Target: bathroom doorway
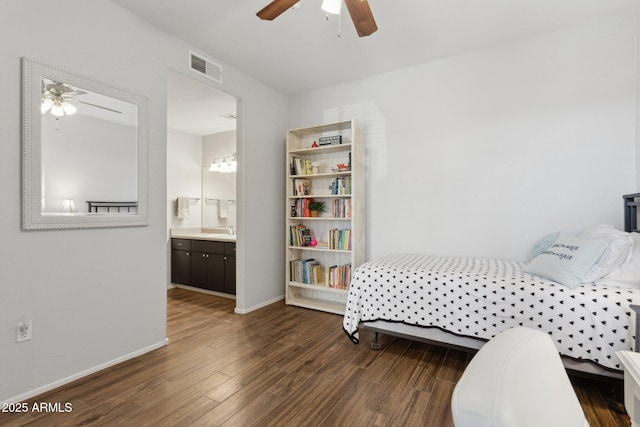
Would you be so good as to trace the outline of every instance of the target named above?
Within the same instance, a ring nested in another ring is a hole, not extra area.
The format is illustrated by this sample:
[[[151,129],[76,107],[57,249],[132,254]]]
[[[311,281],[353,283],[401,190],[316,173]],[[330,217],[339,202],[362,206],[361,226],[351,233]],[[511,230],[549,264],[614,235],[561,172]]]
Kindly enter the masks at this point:
[[[169,237],[177,230],[182,234],[214,233],[218,231],[236,236],[236,177],[235,168],[237,164],[236,151],[236,129],[237,99],[232,96],[187,75],[169,71],[167,81],[167,225]],[[173,286],[170,270],[168,288]]]

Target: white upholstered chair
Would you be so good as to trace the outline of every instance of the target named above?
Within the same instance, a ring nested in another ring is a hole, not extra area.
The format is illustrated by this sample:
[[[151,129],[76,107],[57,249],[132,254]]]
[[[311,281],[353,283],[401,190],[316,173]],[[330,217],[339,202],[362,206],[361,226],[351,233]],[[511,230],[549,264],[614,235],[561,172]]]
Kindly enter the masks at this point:
[[[553,341],[546,333],[529,328],[517,327],[501,332],[482,347],[469,364],[455,387],[452,399],[452,413],[455,427],[548,427],[552,426],[573,427],[583,427],[589,425],[573,389]]]

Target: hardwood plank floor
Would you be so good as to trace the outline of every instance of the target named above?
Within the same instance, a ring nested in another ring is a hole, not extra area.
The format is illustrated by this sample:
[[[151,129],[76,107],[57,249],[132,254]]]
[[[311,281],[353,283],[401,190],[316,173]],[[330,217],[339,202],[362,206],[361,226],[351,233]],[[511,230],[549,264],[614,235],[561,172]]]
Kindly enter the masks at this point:
[[[27,402],[30,408],[35,402],[72,403],[73,411],[68,413],[0,413],[0,425],[5,426],[363,426],[452,426],[450,399],[456,383],[472,356],[466,353],[385,336],[381,338],[382,349],[376,352],[369,349],[372,333],[361,331],[362,345],[353,345],[343,333],[340,316],[287,306],[282,301],[245,315],[233,314],[235,301],[181,289],[173,289],[168,292],[168,346],[96,373],[31,399]],[[606,382],[572,377],[574,388],[592,427],[615,427],[631,425],[628,416],[608,409],[607,400],[622,402],[622,382]]]

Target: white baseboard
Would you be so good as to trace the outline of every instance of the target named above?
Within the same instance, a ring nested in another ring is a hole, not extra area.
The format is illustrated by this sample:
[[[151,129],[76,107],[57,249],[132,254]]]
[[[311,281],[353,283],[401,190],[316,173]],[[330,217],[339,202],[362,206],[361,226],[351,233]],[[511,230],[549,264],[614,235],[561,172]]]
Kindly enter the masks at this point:
[[[209,290],[180,284],[172,284],[174,288],[186,289],[187,290],[203,293],[210,295],[218,296],[230,299],[236,299],[235,295],[214,291]]]
[[[41,394],[66,384],[104,369],[118,364],[127,360],[132,359],[141,355],[165,346],[168,345],[169,339],[165,337],[165,340],[109,361],[86,370],[77,373],[67,377],[10,398],[6,401],[0,402],[0,405],[10,403],[17,403]]]
[[[237,314],[246,314],[274,303],[282,300],[286,297],[283,295],[277,297],[259,304],[255,306],[245,309],[239,309],[236,307],[234,311]]]

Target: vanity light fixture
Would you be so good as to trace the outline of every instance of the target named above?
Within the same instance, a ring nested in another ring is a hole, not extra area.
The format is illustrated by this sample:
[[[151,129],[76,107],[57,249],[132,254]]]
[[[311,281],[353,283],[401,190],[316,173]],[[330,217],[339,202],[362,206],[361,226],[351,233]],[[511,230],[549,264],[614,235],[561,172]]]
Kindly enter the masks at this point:
[[[212,172],[228,173],[237,172],[237,164],[235,152],[231,155],[218,158],[214,158],[208,170]]]

